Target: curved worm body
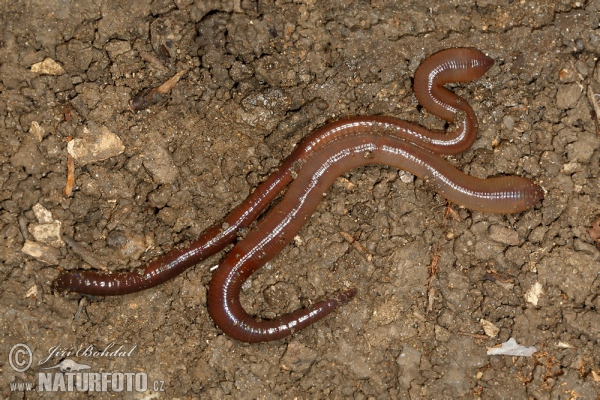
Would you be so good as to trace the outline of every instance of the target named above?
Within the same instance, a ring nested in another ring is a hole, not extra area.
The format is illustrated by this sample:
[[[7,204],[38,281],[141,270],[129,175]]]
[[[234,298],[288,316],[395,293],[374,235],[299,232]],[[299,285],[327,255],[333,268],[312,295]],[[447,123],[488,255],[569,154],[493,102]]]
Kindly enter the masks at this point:
[[[59,291],[72,291],[84,294],[107,296],[137,292],[163,283],[210,256],[218,252],[235,240],[239,229],[250,225],[291,181],[294,173],[302,168],[311,155],[329,144],[357,134],[376,130],[382,134],[408,140],[423,148],[439,154],[457,154],[469,148],[477,136],[478,131],[476,115],[466,101],[442,86],[448,82],[467,82],[481,77],[493,64],[493,60],[475,49],[450,49],[435,54],[423,62],[416,72],[414,86],[416,96],[420,103],[433,114],[457,126],[447,133],[432,131],[422,127],[393,117],[379,116],[351,117],[325,125],[303,140],[288,158],[244,202],[230,213],[222,222],[211,227],[187,247],[175,249],[142,267],[129,271],[109,274],[95,271],[76,271],[63,273],[54,281],[54,288]]]
[[[492,65],[493,61],[474,49],[451,49],[433,55],[420,66],[415,75],[415,93],[422,105],[432,113],[455,125],[455,129],[446,133],[434,132],[410,123],[389,117],[353,117],[326,125],[307,137],[268,179],[220,224],[209,229],[187,248],[173,250],[150,264],[131,272],[104,274],[93,272],[64,273],[54,282],[57,289],[97,295],[114,295],[134,292],[162,283],[233,242],[239,229],[252,223],[289,183],[289,188],[284,196],[244,239],[237,243],[214,274],[210,284],[208,300],[209,313],[218,327],[235,339],[250,342],[268,341],[284,337],[317,321],[354,296],[355,291],[348,290],[331,299],[316,303],[308,309],[300,310],[272,321],[257,321],[243,310],[239,298],[242,285],[247,278],[288,244],[314,212],[323,194],[339,175],[353,168],[374,163],[386,164],[406,170],[428,182],[435,190],[450,201],[478,211],[508,213],[523,211],[543,199],[543,189],[524,178],[512,177],[478,179],[462,173],[436,154],[458,154],[471,146],[477,135],[477,119],[471,107],[462,99],[442,86],[446,83],[470,81],[482,75]]]
[[[380,135],[376,132],[349,137],[342,141],[333,142],[313,155],[310,160],[300,171],[283,198],[258,224],[255,230],[251,232],[231,250],[214,274],[210,284],[208,301],[209,313],[218,327],[234,339],[247,342],[258,342],[279,339],[313,323],[328,314],[355,293],[345,292],[337,298],[319,302],[309,308],[300,310],[273,321],[257,321],[243,310],[239,298],[242,285],[248,277],[282,250],[300,230],[316,209],[323,195],[338,176],[351,169],[368,164],[387,164],[407,171],[427,181],[443,196],[452,202],[464,205],[472,210],[508,213],[522,211],[536,204],[543,196],[542,189],[527,179],[519,177],[503,177],[480,179],[464,174],[436,155],[393,136]]]

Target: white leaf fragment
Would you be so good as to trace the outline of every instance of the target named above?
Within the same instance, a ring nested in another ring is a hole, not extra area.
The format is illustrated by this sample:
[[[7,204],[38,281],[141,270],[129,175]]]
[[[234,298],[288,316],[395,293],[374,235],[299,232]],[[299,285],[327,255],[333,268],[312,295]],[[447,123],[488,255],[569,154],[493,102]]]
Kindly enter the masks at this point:
[[[501,344],[500,347],[495,346],[487,349],[487,355],[499,355],[518,356],[531,357],[537,350],[534,346],[528,347],[518,345],[514,338],[510,338],[509,340]]]
[[[538,305],[538,301],[540,296],[543,292],[543,288],[541,283],[537,282],[534,283],[524,295],[526,301],[536,306]]]
[[[30,124],[29,132],[32,136],[38,143],[42,141],[45,133],[45,129],[36,121],[32,121]]]
[[[499,332],[500,329],[497,327],[491,322],[484,319],[480,319],[480,324],[482,327],[486,335],[490,337],[496,337]]]
[[[560,348],[573,349],[574,347],[574,346],[570,344],[565,342],[559,341],[558,343],[558,347]]]
[[[37,297],[38,291],[37,286],[35,285],[28,290],[25,296],[26,298],[33,297]]]

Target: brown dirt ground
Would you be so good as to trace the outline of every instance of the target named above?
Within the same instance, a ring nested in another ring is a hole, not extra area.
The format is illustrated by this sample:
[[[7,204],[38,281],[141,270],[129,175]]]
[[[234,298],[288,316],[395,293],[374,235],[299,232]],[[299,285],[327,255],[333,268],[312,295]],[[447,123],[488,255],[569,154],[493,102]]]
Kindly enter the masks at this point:
[[[600,394],[600,252],[587,231],[600,212],[598,125],[586,90],[600,87],[600,1],[459,0],[455,1],[357,1],[195,1],[191,0],[91,1],[30,0],[1,2],[0,37],[0,389],[4,398],[25,398],[23,393],[10,391],[9,382],[35,382],[41,367],[56,365],[63,354],[39,366],[55,345],[67,349],[137,346],[129,357],[65,357],[92,366],[91,371],[146,372],[151,382],[163,382],[164,392],[137,393],[138,398],[373,398],[595,399]],[[470,101],[480,119],[481,135],[471,150],[450,160],[466,172],[481,177],[512,173],[532,178],[547,190],[546,199],[532,210],[514,215],[492,215],[455,208],[461,220],[444,219],[446,203],[419,180],[405,184],[394,167],[362,167],[339,178],[295,242],[253,276],[242,297],[248,311],[267,318],[286,313],[348,286],[360,291],[355,299],[324,320],[282,341],[248,345],[227,338],[214,326],[206,311],[206,292],[212,268],[224,254],[216,255],[162,286],[141,293],[119,297],[85,299],[52,293],[51,283],[61,269],[90,268],[70,247],[59,247],[58,265],[47,265],[21,252],[28,226],[36,222],[31,207],[40,202],[62,225],[62,230],[114,269],[130,269],[198,236],[201,231],[220,220],[275,168],[301,138],[330,119],[353,115],[387,114],[439,128],[444,125],[418,108],[411,89],[413,72],[424,58],[438,50],[458,46],[476,47],[498,62],[481,80],[454,89]],[[67,137],[82,138],[84,127],[93,132],[104,126],[119,136],[125,147],[123,154],[76,168],[75,191],[65,199]],[[143,88],[156,86],[184,68],[190,69],[164,102],[136,114],[128,110],[128,100]],[[510,339],[539,350],[533,357],[488,356],[485,349]],[[25,373],[14,372],[7,361],[11,347],[19,342],[31,346],[35,364]],[[61,76],[33,73],[30,66],[50,57],[65,69]],[[543,289],[536,306],[524,297],[537,282]],[[500,328],[495,338],[485,336],[482,319]],[[428,293],[429,266],[435,258],[438,268]],[[367,250],[360,251],[341,237],[345,231]],[[33,121],[45,129],[40,142],[34,137]],[[95,393],[101,399],[119,394]],[[428,294],[434,302],[428,312]]]

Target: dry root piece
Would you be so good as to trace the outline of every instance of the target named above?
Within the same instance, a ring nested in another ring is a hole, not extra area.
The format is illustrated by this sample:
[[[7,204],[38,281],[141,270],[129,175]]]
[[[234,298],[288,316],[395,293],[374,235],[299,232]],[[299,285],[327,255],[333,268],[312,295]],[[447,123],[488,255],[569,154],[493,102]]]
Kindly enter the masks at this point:
[[[510,278],[503,277],[498,274],[494,271],[488,271],[482,278],[483,281],[490,281],[495,283],[506,290],[512,290],[512,289],[514,285],[514,280]]]
[[[592,85],[588,85],[587,91],[588,99],[592,105],[594,110],[597,133],[600,134],[600,94],[597,93],[596,94]]]
[[[155,53],[147,52],[140,52],[140,57],[145,61],[149,63],[155,67],[161,70],[165,70],[167,69],[156,55]]]
[[[166,98],[166,95],[175,85],[187,71],[186,68],[178,73],[161,85],[155,88],[146,88],[136,95],[129,103],[130,109],[134,112],[138,112],[162,101]]]
[[[435,245],[432,250],[433,252],[432,256],[432,260],[429,266],[428,265],[429,277],[427,286],[428,300],[427,313],[433,311],[433,307],[436,293],[435,288],[433,284],[435,278],[439,270],[438,266],[438,262],[441,257],[439,246]]]
[[[65,197],[71,197],[73,189],[75,180],[75,176],[74,169],[75,169],[74,160],[71,154],[67,154],[67,178],[65,187],[63,193]],[[70,135],[67,140],[70,142],[73,139]]]
[[[68,244],[74,252],[80,255],[83,260],[93,267],[97,269],[103,270],[107,270],[106,263],[96,257],[93,253],[82,246],[72,238],[64,234],[62,237],[63,241]]]
[[[340,234],[348,243],[350,243],[353,248],[358,251],[361,255],[367,262],[371,262],[373,257],[372,255],[367,248],[366,248],[361,244],[353,237],[349,234],[345,232],[341,231]]]
[[[452,203],[448,202],[444,216],[441,224],[441,228],[445,228],[446,227],[446,223],[449,217],[452,217],[455,221],[459,222],[463,222],[462,221],[460,217],[457,212],[452,209]]]

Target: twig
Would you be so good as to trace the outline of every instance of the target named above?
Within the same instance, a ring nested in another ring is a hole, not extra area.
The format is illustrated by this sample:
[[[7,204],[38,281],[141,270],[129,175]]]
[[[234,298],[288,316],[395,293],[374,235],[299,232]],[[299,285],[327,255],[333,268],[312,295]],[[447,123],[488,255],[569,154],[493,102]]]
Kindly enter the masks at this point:
[[[600,95],[595,93],[591,85],[588,85],[587,92],[588,98],[593,107],[595,115],[595,121],[597,133],[600,134],[600,105],[599,103],[600,99]]]
[[[474,337],[474,338],[482,340],[488,340],[491,338],[486,335],[463,332],[458,332],[459,335],[468,336]]]
[[[176,74],[163,84],[155,88],[147,88],[143,90],[129,102],[130,109],[135,112],[145,109],[164,100],[166,96],[165,96],[175,85],[188,70],[184,69]]]
[[[433,286],[433,281],[436,276],[439,269],[437,265],[440,258],[441,258],[439,246],[434,244],[433,250],[432,260],[428,268],[429,273],[428,286],[427,284],[428,290],[428,301],[427,314],[433,310],[433,305],[435,297],[435,289]]]
[[[73,189],[75,180],[75,176],[74,169],[75,169],[74,160],[71,154],[67,154],[67,178],[65,187],[63,192],[65,197],[71,197]],[[69,136],[67,140],[70,141],[73,139]]]
[[[27,240],[31,238],[31,236],[27,228],[28,221],[26,217],[22,216],[18,217],[19,228],[24,240]]]
[[[155,53],[151,52],[140,52],[140,57],[147,62],[162,70],[165,70],[166,68],[164,65],[156,55]]]
[[[357,250],[365,259],[366,261],[371,262],[373,257],[371,253],[367,249],[348,233],[341,231],[340,230],[340,235],[348,242],[351,244],[353,248]]]
[[[87,297],[85,296],[81,298],[81,299],[79,302],[78,309],[74,317],[75,322],[77,320],[78,320],[84,308],[87,304]]]
[[[441,227],[444,228],[446,224],[447,219],[450,215],[455,221],[459,222],[462,222],[460,217],[452,208],[452,203],[448,202],[442,223],[441,222]]]
[[[97,258],[94,254],[80,245],[73,239],[67,235],[63,235],[62,238],[72,249],[76,253],[81,256],[82,259],[93,267],[97,269],[107,270],[105,264],[99,260]]]

